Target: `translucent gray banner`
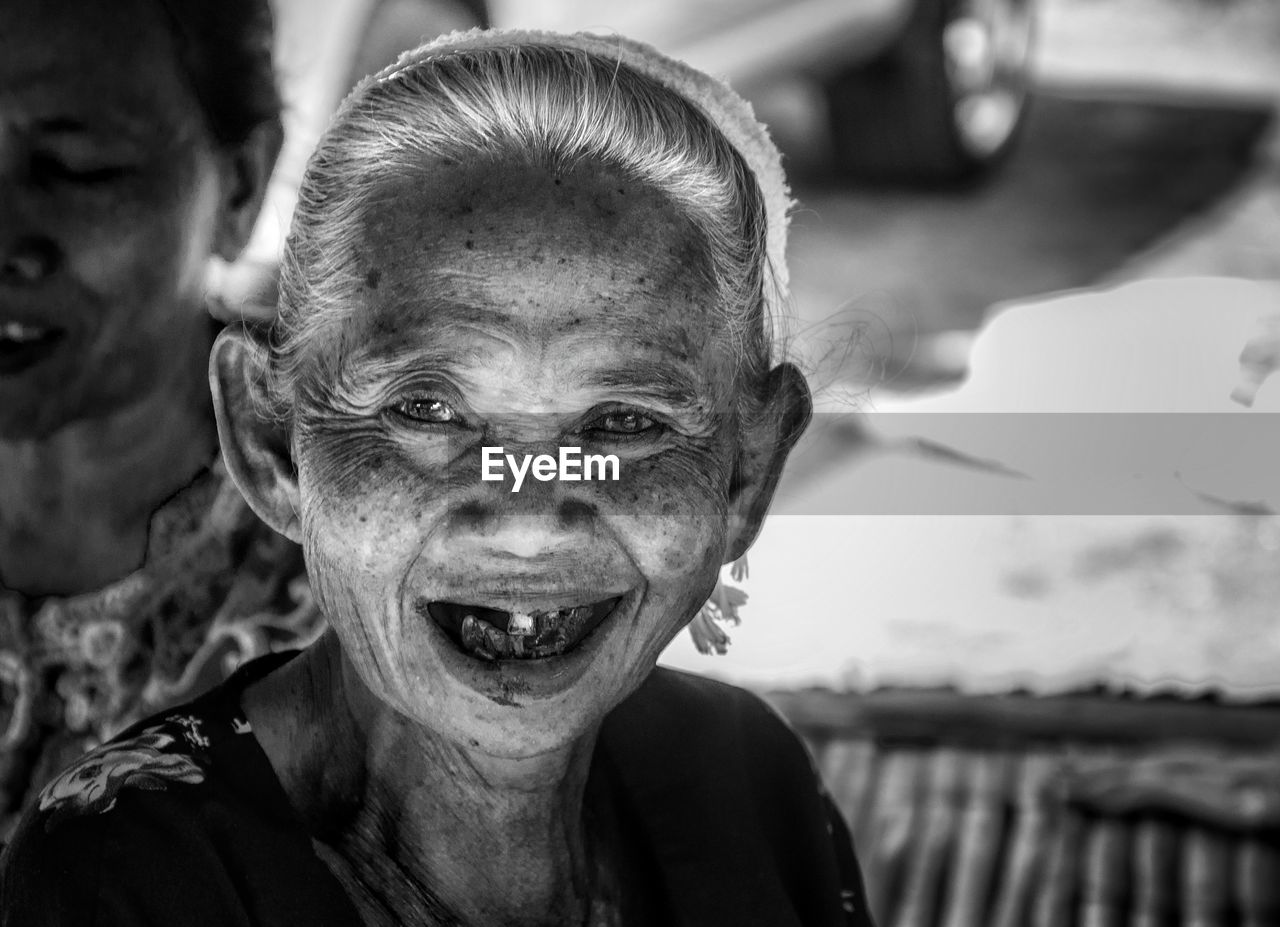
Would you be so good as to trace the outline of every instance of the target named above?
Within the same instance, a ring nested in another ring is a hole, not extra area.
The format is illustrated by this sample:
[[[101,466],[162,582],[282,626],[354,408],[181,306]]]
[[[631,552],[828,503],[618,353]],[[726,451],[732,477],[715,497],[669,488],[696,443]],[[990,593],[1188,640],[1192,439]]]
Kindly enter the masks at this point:
[[[1238,413],[865,413],[816,416],[794,455],[773,508],[775,515],[1151,515],[1270,514],[1280,510],[1280,414],[1243,411]]]

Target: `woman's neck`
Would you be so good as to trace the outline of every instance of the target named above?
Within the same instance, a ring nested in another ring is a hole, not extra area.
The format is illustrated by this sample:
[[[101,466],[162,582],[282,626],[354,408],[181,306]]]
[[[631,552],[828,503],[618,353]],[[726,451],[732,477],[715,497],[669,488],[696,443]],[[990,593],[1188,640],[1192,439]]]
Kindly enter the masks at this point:
[[[166,500],[189,483],[212,460],[217,448],[216,429],[203,364],[174,365],[174,375],[160,382],[148,394],[99,418],[74,422],[44,438],[0,442],[0,584],[30,595],[71,595],[98,589],[141,567],[145,556],[151,516]]]
[[[359,681],[330,633],[318,645],[245,693],[244,708],[295,806],[316,837],[322,854],[371,922],[445,912],[467,924],[540,925],[582,924],[590,907],[598,853],[588,853],[588,839],[606,840],[589,825],[587,781],[596,732],[564,749],[526,759],[499,758],[447,742],[378,702]],[[416,888],[414,899],[394,898],[399,886]]]

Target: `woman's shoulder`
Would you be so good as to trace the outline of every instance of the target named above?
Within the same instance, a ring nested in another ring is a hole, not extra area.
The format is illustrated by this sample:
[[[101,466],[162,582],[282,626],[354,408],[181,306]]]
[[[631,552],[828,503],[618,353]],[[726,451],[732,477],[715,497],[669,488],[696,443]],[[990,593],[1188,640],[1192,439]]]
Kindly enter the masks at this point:
[[[762,697],[741,688],[683,672],[660,668],[607,718],[601,741],[603,750],[662,859],[683,861],[678,865],[668,864],[667,878],[677,896],[675,906],[705,915],[706,922],[783,925],[802,924],[870,927],[860,871],[845,824],[826,791],[806,745],[785,720]]]
[[[696,781],[698,791],[733,791],[746,801],[757,803],[760,814],[771,815],[770,809],[800,804],[803,796],[825,801],[826,794],[809,747],[777,710],[758,694],[736,686],[682,671],[659,667],[648,680],[607,718],[603,737],[608,750],[614,753],[666,758],[652,767],[655,776],[670,776],[664,769],[680,769],[679,777],[691,786]]]
[[[132,792],[153,793],[177,789],[179,796],[192,797],[193,793],[180,787],[204,784],[211,774],[209,720],[189,711],[175,711],[145,721],[116,738],[82,756],[44,786],[38,795],[33,813],[44,831],[51,832],[67,819],[108,814],[115,809],[122,795]]]
[[[807,775],[810,769],[807,749],[786,720],[763,698],[754,692],[723,682],[683,671],[659,667],[636,692],[613,713],[610,722],[628,727],[633,735],[641,728],[657,737],[702,744],[708,752],[740,751],[750,754],[764,754],[778,761],[800,764],[799,770]]]
[[[148,720],[79,758],[46,785],[26,813],[4,855],[0,886],[0,925],[76,925],[124,923],[101,913],[140,900],[154,914],[173,913],[190,898],[183,874],[209,862],[213,837],[205,823],[210,781],[216,774],[208,749],[212,744],[209,720],[189,711],[174,711]]]
[[[41,789],[28,815],[48,834],[70,819],[110,815],[115,819],[129,816],[114,813],[125,798],[133,805],[164,796],[165,804],[198,807],[201,803],[234,795],[252,805],[272,797],[267,767],[239,701],[244,687],[297,654],[291,652],[269,655],[244,665],[225,681],[198,698],[138,722],[113,739],[79,757]]]
[[[161,924],[183,927],[244,923],[331,923],[332,912],[344,910],[313,851],[239,708],[237,693],[242,674],[194,702],[147,719],[73,763],[44,787],[21,823],[0,864],[0,927]],[[330,914],[312,912],[316,898],[326,898]],[[288,891],[288,886],[308,885],[306,891]],[[261,916],[270,909],[277,920]]]

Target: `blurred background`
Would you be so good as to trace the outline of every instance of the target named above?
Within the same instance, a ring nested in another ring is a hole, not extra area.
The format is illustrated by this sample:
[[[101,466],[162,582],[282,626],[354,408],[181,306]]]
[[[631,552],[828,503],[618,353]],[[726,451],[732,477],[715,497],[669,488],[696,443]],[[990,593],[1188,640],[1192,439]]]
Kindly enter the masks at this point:
[[[350,82],[424,36],[475,23],[630,33],[726,78],[751,99],[783,149],[796,200],[790,254],[794,304],[782,330],[814,387],[817,416],[786,474],[770,524],[706,618],[733,638],[727,656],[703,656],[682,636],[663,662],[760,688],[803,730],[854,833],[882,924],[1280,925],[1280,523],[1280,377],[1268,377],[1280,362],[1280,4],[1267,0],[492,0],[487,4],[414,0],[278,0],[291,141],[251,257],[273,263],[307,151]]]

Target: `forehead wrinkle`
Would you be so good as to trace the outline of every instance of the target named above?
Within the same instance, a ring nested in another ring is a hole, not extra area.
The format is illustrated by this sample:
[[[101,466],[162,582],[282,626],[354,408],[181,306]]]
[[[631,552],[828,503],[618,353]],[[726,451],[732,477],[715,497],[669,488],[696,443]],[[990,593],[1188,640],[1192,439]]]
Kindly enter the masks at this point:
[[[386,388],[416,375],[428,375],[431,379],[455,386],[463,381],[457,353],[419,347],[395,351],[388,355],[378,355],[366,352],[348,359],[339,369],[336,377],[330,385],[330,396],[341,404],[355,410],[366,410],[383,401]]]
[[[629,363],[620,368],[595,371],[589,381],[591,385],[607,390],[617,390],[633,394],[652,395],[677,406],[687,406],[696,404],[699,394],[698,382],[686,373],[661,363],[640,361]]]
[[[338,365],[332,387],[334,396],[350,406],[363,408],[380,400],[379,391],[388,385],[418,375],[425,375],[457,386],[466,385],[465,362],[484,353],[476,339],[495,342],[500,349],[513,347],[514,341],[502,328],[509,327],[509,317],[502,313],[475,307],[464,307],[465,318],[421,317],[413,322],[408,333],[394,327],[379,330],[379,321],[373,320],[362,334],[358,346],[345,352]]]
[[[433,268],[427,280],[419,283],[411,292],[391,297],[366,315],[353,317],[363,326],[358,334],[365,336],[388,333],[395,335],[394,344],[403,348],[404,331],[423,339],[448,338],[456,332],[501,338],[505,328],[521,335],[528,321],[473,292],[462,290],[451,292],[441,287],[442,283],[454,284],[459,280],[480,281],[479,275],[451,271],[443,272]]]
[[[388,386],[422,373],[463,392],[469,383],[462,354],[455,350],[418,346],[399,347],[388,354],[378,355],[368,352],[352,358],[341,370],[335,382],[331,384],[334,398],[353,408],[365,409],[383,400],[381,393]],[[702,380],[693,374],[663,362],[639,360],[624,362],[619,366],[590,371],[578,379],[578,386],[592,392],[615,393],[625,397],[654,402],[677,412],[699,412],[710,404]]]

